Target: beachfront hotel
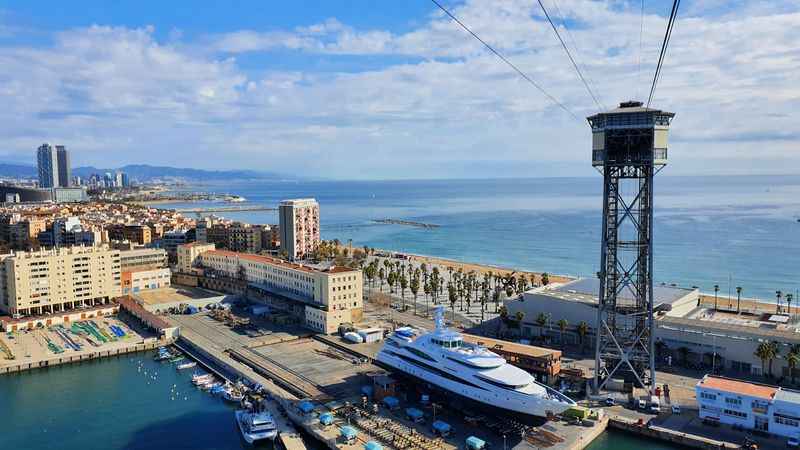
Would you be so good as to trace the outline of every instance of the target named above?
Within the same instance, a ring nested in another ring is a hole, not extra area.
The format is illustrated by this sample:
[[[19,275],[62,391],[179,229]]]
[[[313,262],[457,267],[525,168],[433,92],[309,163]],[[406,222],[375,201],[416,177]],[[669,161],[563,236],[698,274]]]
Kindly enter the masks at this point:
[[[280,250],[285,252],[290,260],[302,259],[313,253],[318,247],[320,243],[320,225],[319,204],[314,198],[306,199],[285,200],[280,203],[279,208]]]
[[[59,313],[77,308],[108,304],[112,299],[121,295],[121,287],[120,252],[103,247],[68,247],[55,249],[30,252],[22,252],[0,255],[0,311],[11,316],[34,316]]]
[[[248,289],[271,306],[301,316],[308,327],[318,332],[329,334],[335,332],[342,323],[353,323],[361,321],[363,310],[363,281],[361,271],[344,267],[319,267],[297,264],[265,256],[219,250],[210,250],[200,253],[195,261],[179,260],[179,267],[199,267],[207,277],[223,277],[247,283]],[[185,248],[178,254],[188,255],[189,251]]]

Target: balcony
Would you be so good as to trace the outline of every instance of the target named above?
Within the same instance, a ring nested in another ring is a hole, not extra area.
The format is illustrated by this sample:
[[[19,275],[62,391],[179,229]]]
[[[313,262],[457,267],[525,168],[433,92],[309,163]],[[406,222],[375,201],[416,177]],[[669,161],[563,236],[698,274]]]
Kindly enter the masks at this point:
[[[642,159],[631,153],[619,153],[623,158],[616,158],[610,161],[606,161],[606,154],[605,150],[592,150],[592,166],[604,166],[606,162],[615,163],[634,163],[647,161],[647,159]],[[664,148],[662,149],[653,149],[651,153],[643,153],[642,156],[652,155],[652,160],[655,165],[666,165],[667,161],[668,149]]]

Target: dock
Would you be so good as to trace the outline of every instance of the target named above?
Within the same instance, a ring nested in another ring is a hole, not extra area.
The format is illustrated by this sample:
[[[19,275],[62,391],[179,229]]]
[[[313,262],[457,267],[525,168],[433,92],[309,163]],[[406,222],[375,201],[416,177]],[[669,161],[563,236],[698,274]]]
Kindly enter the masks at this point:
[[[264,211],[277,211],[277,208],[261,206],[232,206],[226,207],[191,208],[187,208],[175,209],[176,212],[183,213],[190,213],[194,214],[209,213],[239,212]]]
[[[153,339],[146,342],[132,344],[105,350],[101,350],[71,354],[42,359],[30,360],[21,360],[12,364],[4,365],[0,365],[0,374],[8,374],[30,370],[57,366],[59,365],[77,363],[101,358],[110,357],[132,353],[145,351],[154,349],[161,346],[171,344],[170,340],[157,340]]]
[[[383,219],[374,219],[373,222],[381,224],[385,224],[402,225],[415,227],[432,229],[433,228],[439,228],[441,225],[435,224],[427,223],[412,221],[397,219],[385,218]]]

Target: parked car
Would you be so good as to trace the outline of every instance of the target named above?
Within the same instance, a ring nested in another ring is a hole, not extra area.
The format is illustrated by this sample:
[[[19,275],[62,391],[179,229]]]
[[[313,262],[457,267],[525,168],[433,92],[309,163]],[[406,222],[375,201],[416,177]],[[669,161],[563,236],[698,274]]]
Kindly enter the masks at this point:
[[[787,441],[787,447],[793,448],[797,448],[800,447],[800,439],[796,437],[790,437]]]
[[[615,405],[615,401],[613,397],[607,397],[604,402],[606,406],[613,406]]]
[[[681,409],[680,405],[672,405],[671,409],[673,414],[681,414]]]

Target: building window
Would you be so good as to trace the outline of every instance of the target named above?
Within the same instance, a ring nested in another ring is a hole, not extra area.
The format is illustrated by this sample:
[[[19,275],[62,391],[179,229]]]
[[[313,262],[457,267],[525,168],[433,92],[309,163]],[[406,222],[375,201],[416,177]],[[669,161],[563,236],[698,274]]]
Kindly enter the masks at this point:
[[[741,406],[742,402],[742,400],[738,398],[736,398],[726,397],[725,400],[726,404],[733,406]]]
[[[703,399],[715,401],[717,397],[716,394],[709,393],[705,392],[701,392],[701,398]]]
[[[745,419],[747,418],[747,414],[739,411],[730,410],[728,409],[724,409],[723,412],[726,415],[739,418]]]

